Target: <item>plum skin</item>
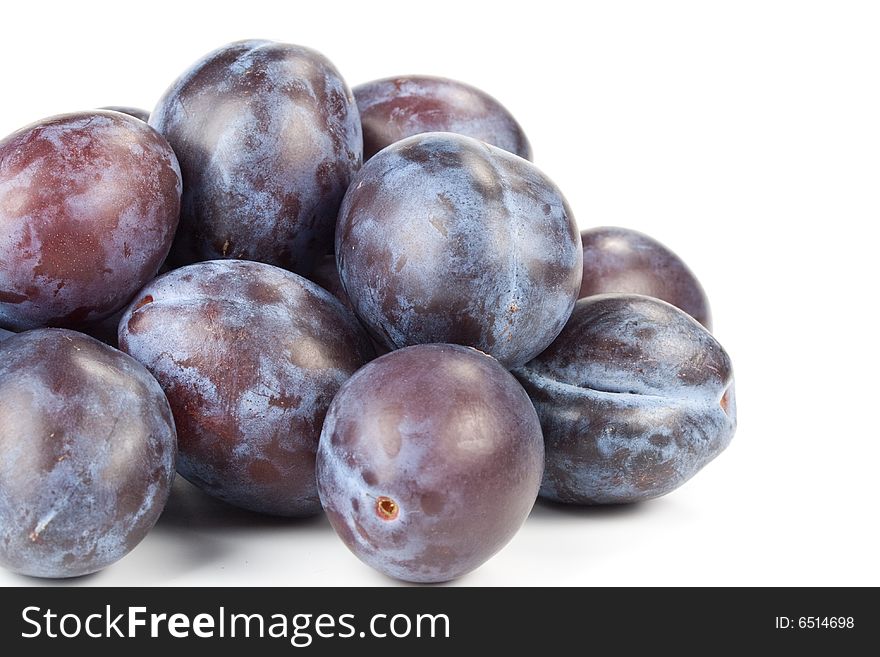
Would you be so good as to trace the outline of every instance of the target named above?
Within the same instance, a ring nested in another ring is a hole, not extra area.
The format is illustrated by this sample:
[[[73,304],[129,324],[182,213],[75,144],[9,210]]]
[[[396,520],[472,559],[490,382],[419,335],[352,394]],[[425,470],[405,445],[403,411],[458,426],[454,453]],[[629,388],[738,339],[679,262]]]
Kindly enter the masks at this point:
[[[351,301],[342,285],[337,268],[334,255],[325,255],[320,259],[308,278],[314,282],[337,298],[347,309],[354,313],[356,313]],[[381,355],[389,352],[389,348],[383,344],[378,342],[371,337],[371,343],[376,355]]]
[[[509,111],[495,99],[479,89],[467,84],[446,78],[427,76],[398,76],[364,83],[353,89],[361,119],[364,143],[364,160],[368,159],[381,149],[404,138],[427,132],[453,132],[478,139],[528,160],[532,159],[531,146],[521,127]]]
[[[55,116],[26,127],[0,141],[0,326],[17,330],[50,326],[77,328],[107,317],[125,305],[140,287],[155,275],[168,252],[177,226],[182,182],[176,157],[164,138],[141,121],[117,112],[93,111]]]
[[[696,276],[677,255],[661,243],[642,233],[630,229],[615,227],[598,227],[581,232],[584,270],[579,298],[608,293],[637,294],[659,298],[685,311],[711,331],[711,316],[708,299]]]
[[[248,261],[222,260],[199,263],[174,270],[149,283],[125,312],[119,326],[119,347],[147,366],[167,393],[178,428],[179,444],[178,472],[210,495],[251,511],[282,516],[309,516],[321,511],[315,481],[315,454],[325,412],[340,385],[373,355],[369,339],[353,315],[326,291],[299,276],[276,267]]]
[[[475,139],[449,133],[425,133],[396,142],[369,160],[355,177],[341,205],[336,234],[336,256],[340,279],[359,317],[377,339],[393,349],[421,343],[455,343],[479,348],[510,368],[524,364],[548,346],[565,324],[576,300],[582,277],[582,252],[575,218],[558,188],[531,163]]]
[[[679,487],[728,446],[737,426],[732,365],[726,352],[704,327],[673,305],[644,295],[595,295],[579,301],[563,332],[543,354],[514,372],[530,396],[541,419],[546,451],[546,466],[540,496],[560,502],[585,505],[629,503],[659,497]]]
[[[259,261],[303,273],[309,272],[316,258],[329,250],[339,204],[352,176],[362,163],[362,132],[354,97],[335,67],[322,55],[304,47],[259,40],[234,42],[213,51],[189,68],[165,93],[150,117],[150,123],[166,137],[179,157],[184,179],[181,226],[171,252],[171,264],[178,266],[209,259],[236,258]]]
[[[143,539],[161,514],[168,497],[175,470],[176,440],[174,423],[168,403],[159,385],[136,360],[87,336],[65,329],[38,329],[21,333],[0,342],[0,535],[0,564],[13,571],[30,576],[61,578],[94,573],[122,558]]]
[[[149,121],[150,112],[140,108],[128,106],[106,106],[99,109],[110,111],[113,111],[123,113],[138,119],[146,123]]]
[[[481,565],[507,543],[523,523],[535,501],[543,468],[544,449],[538,418],[524,390],[498,362],[479,351],[461,345],[415,345],[382,356],[365,366],[344,384],[328,410],[319,445],[317,469],[320,498],[333,528],[353,553],[370,566],[391,577],[412,582],[440,582],[457,578]]]

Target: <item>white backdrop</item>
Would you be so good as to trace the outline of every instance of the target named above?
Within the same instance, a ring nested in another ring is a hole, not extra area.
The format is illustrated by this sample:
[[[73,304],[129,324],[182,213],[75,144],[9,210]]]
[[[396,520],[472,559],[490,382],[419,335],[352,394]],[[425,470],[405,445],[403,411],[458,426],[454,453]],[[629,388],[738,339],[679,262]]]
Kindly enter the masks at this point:
[[[227,41],[259,37],[307,45],[326,53],[351,84],[403,73],[434,73],[467,81],[495,95],[516,115],[531,139],[536,161],[564,190],[582,228],[611,224],[641,229],[676,250],[699,276],[711,299],[717,338],[727,347],[736,368],[739,430],[730,448],[686,486],[660,500],[624,509],[566,509],[539,504],[521,532],[502,553],[459,583],[466,585],[880,585],[878,530],[880,435],[878,427],[877,228],[880,210],[880,5],[870,2],[750,1],[730,2],[344,2],[116,2],[6,3],[0,53],[0,135],[51,114],[111,104],[152,106],[167,85],[195,59]],[[382,585],[392,583],[350,555],[323,518],[294,522],[257,517],[216,503],[179,481],[164,517],[134,553],[99,575],[74,580],[75,585],[196,584],[229,585]],[[0,571],[0,586],[42,583]]]

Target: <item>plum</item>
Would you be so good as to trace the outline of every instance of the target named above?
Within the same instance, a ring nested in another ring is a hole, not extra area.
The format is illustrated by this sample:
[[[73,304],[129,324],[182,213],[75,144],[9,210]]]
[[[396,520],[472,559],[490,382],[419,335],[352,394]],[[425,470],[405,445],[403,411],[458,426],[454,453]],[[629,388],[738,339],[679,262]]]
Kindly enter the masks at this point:
[[[178,428],[179,444],[178,472],[206,492],[229,503],[257,512],[285,516],[308,516],[321,511],[315,481],[315,454],[325,412],[340,385],[373,355],[368,338],[354,316],[326,291],[297,275],[269,265],[246,261],[218,260],[186,266],[159,277],[144,288],[120,320],[119,346],[145,365],[155,375],[168,396]]]
[[[114,111],[129,115],[144,122],[148,122],[150,115],[149,111],[139,108],[127,106],[106,106],[106,107],[99,108],[103,110]]]
[[[236,258],[260,261],[307,274],[318,257],[329,251],[336,214],[345,190],[362,160],[362,135],[358,111],[351,92],[333,65],[321,54],[299,46],[260,40],[235,42],[214,51],[193,65],[167,90],[150,117],[150,123],[166,136],[180,159],[185,183],[180,228],[170,257],[176,266],[209,259]]]
[[[124,306],[139,289],[154,276],[168,253],[177,225],[180,205],[181,179],[177,161],[168,143],[144,122],[118,112],[92,111],[56,116],[25,127],[0,141],[0,326],[17,330],[47,326],[74,328],[106,318]]]
[[[340,209],[336,235],[336,256],[341,281],[358,315],[375,337],[392,349],[420,343],[456,343],[475,347],[497,358],[506,367],[520,366],[545,349],[562,329],[576,301],[582,275],[582,249],[573,215],[559,189],[530,162],[472,138],[448,133],[425,133],[396,142],[369,160],[356,175]]]
[[[355,555],[374,568],[390,576],[411,582],[439,582],[456,578],[478,567],[506,544],[523,523],[535,501],[542,476],[544,449],[538,417],[523,388],[496,360],[474,349],[455,345],[432,344],[405,348],[380,357],[361,369],[341,387],[328,412],[320,439],[317,464],[319,495],[332,526]]]
[[[514,373],[530,396],[541,419],[546,451],[546,467],[540,495],[559,502],[586,505],[628,503],[663,496],[689,479],[727,446],[736,430],[736,410],[732,369],[728,354],[703,326],[679,309],[663,301],[644,295],[595,295],[579,301],[565,329],[547,350]]]
[[[158,383],[136,360],[83,334],[63,329],[39,329],[24,332],[0,342],[0,564],[24,575],[57,578],[79,576],[100,570],[128,554],[155,524],[167,500],[175,470],[176,438],[171,410]]]
[[[13,336],[15,333],[8,331],[4,329],[0,329],[0,340],[3,340]]]
[[[353,91],[360,114],[363,133],[365,160],[387,146],[404,138],[427,132],[452,132],[475,138],[529,160],[532,156],[530,145],[522,129],[510,112],[495,99],[477,88],[451,79],[427,76],[401,76],[372,81],[355,87]]]
[[[708,301],[702,287],[693,273],[679,257],[665,246],[648,236],[633,230],[614,227],[600,227],[582,231],[581,236],[583,247],[583,276],[579,298],[608,293],[639,294],[659,298],[685,311],[711,331],[711,320]]]

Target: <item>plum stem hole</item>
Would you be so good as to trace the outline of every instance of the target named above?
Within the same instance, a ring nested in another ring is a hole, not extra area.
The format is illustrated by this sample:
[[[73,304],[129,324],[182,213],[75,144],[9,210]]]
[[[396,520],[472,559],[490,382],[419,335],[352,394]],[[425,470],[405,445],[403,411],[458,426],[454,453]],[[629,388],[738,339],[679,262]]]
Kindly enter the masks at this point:
[[[138,302],[134,308],[135,311],[142,307],[154,301],[153,295],[146,295]]]
[[[396,519],[399,514],[399,505],[392,499],[385,496],[380,496],[376,502],[376,514],[382,519],[386,521],[391,521]]]
[[[730,397],[730,388],[727,388],[722,396],[720,400],[720,406],[725,413],[725,414],[729,415]]]

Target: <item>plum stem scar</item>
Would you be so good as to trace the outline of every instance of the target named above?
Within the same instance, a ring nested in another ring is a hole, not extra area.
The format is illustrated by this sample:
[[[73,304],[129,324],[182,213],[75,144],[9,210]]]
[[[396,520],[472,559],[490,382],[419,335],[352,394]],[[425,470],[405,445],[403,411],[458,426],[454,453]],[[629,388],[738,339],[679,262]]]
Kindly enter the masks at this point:
[[[384,520],[389,521],[395,520],[399,514],[399,506],[395,501],[388,497],[384,496],[380,496],[376,502],[376,512],[379,517]]]

